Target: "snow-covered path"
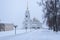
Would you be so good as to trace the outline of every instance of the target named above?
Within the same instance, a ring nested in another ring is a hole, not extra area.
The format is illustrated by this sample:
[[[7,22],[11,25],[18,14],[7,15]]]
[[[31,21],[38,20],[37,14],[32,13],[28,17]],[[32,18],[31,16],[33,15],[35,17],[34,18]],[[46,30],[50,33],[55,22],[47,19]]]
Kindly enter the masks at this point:
[[[45,29],[44,30],[40,29],[41,30],[36,30],[31,32],[27,32],[20,34],[10,36],[2,37],[1,36],[0,40],[60,40],[60,32],[56,33],[57,32],[53,32]]]

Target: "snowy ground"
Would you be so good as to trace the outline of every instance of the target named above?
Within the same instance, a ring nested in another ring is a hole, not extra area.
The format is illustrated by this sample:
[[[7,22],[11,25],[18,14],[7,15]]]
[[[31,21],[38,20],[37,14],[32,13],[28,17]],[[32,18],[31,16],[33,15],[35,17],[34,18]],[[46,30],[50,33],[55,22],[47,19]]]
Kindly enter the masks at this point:
[[[26,32],[25,30],[23,31],[24,30],[17,31],[17,35],[13,35],[12,33],[12,35],[10,34],[6,36],[7,35],[0,37],[0,40],[60,40],[60,32],[56,32],[58,33],[45,29],[38,29],[40,30],[35,30],[31,31],[33,30]],[[21,31],[21,32],[20,33],[20,31]],[[7,32],[6,31],[6,33],[7,33]]]

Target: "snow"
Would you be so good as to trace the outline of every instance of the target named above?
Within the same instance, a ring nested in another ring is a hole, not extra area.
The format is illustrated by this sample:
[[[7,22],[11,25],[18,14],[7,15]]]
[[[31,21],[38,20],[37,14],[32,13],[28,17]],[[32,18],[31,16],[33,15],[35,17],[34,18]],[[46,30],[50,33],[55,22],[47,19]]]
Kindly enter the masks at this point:
[[[5,31],[1,32],[0,33],[0,37],[11,35],[15,35],[15,30],[11,31],[7,31],[3,32]],[[17,30],[17,34],[20,33],[26,32],[23,30]],[[2,36],[2,34],[3,34],[3,35]]]
[[[26,30],[17,30],[17,34],[16,35],[14,35],[14,31],[11,31],[11,33],[10,32],[8,33],[8,32],[4,32],[4,33],[6,33],[10,35],[8,35],[7,36],[6,35],[1,37],[1,33],[3,33],[3,32],[0,33],[0,40],[60,40],[60,32],[57,32],[57,33],[50,30],[47,30],[47,29],[39,29],[39,30],[33,30],[33,31],[32,30],[31,31],[30,30],[26,32]],[[10,33],[10,34],[9,33]],[[4,34],[3,35],[4,35]]]

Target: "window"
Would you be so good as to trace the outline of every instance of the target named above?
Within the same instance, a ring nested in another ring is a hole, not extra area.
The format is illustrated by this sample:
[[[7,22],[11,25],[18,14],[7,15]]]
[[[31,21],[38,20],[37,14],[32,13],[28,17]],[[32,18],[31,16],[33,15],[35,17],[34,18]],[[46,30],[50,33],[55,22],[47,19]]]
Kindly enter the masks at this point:
[[[27,14],[26,17],[28,17]]]

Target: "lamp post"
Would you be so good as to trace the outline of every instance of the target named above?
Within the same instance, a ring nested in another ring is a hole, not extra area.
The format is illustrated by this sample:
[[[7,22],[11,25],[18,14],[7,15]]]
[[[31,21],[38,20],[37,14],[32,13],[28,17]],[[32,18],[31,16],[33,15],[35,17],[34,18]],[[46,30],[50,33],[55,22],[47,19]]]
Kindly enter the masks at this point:
[[[17,25],[14,26],[15,30],[15,34],[16,36],[16,31]]]

